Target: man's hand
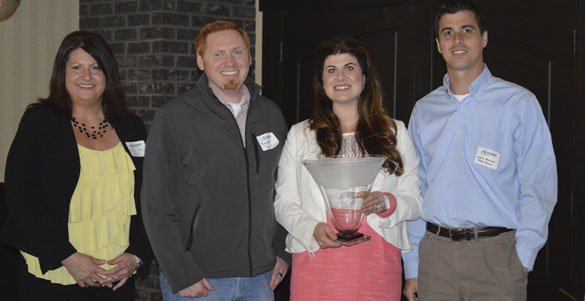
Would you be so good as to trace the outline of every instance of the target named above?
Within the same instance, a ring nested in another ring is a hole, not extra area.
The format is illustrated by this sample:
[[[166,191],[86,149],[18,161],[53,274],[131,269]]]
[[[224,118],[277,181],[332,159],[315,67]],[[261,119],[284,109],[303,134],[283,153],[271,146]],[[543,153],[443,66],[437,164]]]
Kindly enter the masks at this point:
[[[133,254],[127,253],[123,253],[113,259],[108,261],[107,263],[114,266],[113,268],[103,273],[104,276],[106,276],[106,281],[101,281],[102,286],[112,287],[111,283],[120,280],[117,284],[113,289],[114,291],[125,284],[127,280],[138,267],[138,264]]]
[[[313,235],[321,248],[331,248],[340,247],[341,245],[335,241],[337,238],[336,234],[333,231],[326,223],[318,223],[315,227]]]
[[[179,291],[179,295],[182,297],[192,297],[190,298],[206,297],[209,295],[209,291],[215,291],[214,287],[210,284],[206,278],[203,278],[203,279],[196,283],[184,289]]]
[[[277,255],[275,265],[273,269],[272,274],[269,285],[272,290],[276,290],[275,289],[284,278],[286,276],[289,267],[287,263],[279,257]]]
[[[409,301],[413,301],[418,300],[418,278],[412,278],[410,279],[406,279],[406,280],[403,293],[405,296]]]
[[[107,262],[102,259],[98,259],[88,255],[76,252],[61,262],[72,276],[80,287],[85,287],[90,286],[95,287],[99,287],[100,285],[99,281],[103,279],[102,275],[107,271],[99,267]]]

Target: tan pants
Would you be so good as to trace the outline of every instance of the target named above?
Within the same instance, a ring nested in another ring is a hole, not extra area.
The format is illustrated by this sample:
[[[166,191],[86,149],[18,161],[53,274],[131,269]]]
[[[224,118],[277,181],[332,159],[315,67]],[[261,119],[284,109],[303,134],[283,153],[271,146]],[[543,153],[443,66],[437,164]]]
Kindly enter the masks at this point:
[[[451,301],[462,300],[492,300],[496,301],[507,300],[526,300],[527,296],[526,290],[528,273],[524,269],[517,254],[515,244],[515,231],[507,232],[494,237],[469,240],[463,240],[456,242],[444,237],[433,234],[427,231],[420,243],[419,250],[420,259],[418,285],[419,291],[418,295],[420,301],[433,300],[447,300]]]

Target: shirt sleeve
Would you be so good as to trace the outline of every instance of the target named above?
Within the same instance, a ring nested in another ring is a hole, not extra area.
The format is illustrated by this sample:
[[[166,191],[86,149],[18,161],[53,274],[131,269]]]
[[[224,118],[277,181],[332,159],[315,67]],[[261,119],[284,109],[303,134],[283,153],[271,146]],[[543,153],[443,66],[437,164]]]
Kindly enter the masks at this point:
[[[418,278],[419,252],[419,247],[420,241],[424,235],[425,231],[425,222],[421,217],[413,221],[407,221],[407,227],[412,248],[411,252],[403,253],[402,256],[404,264],[405,279]],[[409,122],[408,131],[412,140],[414,147],[419,158],[418,171],[422,197],[424,195],[428,186],[426,180],[426,174],[427,162],[418,135],[416,116],[416,106],[412,114]]]
[[[199,282],[204,276],[202,269],[197,265],[189,251],[184,249],[179,222],[179,216],[175,208],[174,184],[180,175],[179,164],[181,159],[180,150],[180,144],[175,133],[181,132],[172,120],[172,116],[165,108],[161,108],[157,112],[151,125],[146,147],[143,170],[143,182],[141,194],[142,213],[145,228],[151,243],[152,248],[162,271],[170,282],[173,293]]]
[[[539,104],[535,96],[530,92],[528,97],[521,99],[520,104],[523,108],[524,123],[515,133],[514,149],[516,158],[520,186],[519,201],[519,221],[516,234],[516,250],[522,263],[528,270],[532,270],[537,254],[545,243],[548,235],[548,224],[557,200],[557,173],[556,162],[550,133]]]

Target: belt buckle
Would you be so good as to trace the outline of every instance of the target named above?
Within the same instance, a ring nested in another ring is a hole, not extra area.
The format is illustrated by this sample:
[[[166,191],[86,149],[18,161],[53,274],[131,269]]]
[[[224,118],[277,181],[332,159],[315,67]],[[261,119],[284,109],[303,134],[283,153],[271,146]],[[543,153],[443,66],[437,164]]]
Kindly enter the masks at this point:
[[[463,239],[470,240],[475,237],[474,234],[469,231],[469,229],[459,228],[455,228],[457,229],[449,229],[449,233],[450,239],[456,242],[460,241]],[[453,233],[452,231],[461,232],[459,233]]]

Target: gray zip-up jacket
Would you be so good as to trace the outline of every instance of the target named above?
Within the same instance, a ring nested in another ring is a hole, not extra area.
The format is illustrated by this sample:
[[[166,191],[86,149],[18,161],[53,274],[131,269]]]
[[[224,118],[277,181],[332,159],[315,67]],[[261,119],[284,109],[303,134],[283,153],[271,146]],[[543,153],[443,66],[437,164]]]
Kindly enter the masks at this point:
[[[275,236],[277,225],[275,221],[273,202],[276,171],[281,151],[286,138],[287,128],[282,113],[275,103],[259,94],[260,87],[247,78],[245,83],[251,95],[246,124],[246,147],[244,147],[238,126],[231,112],[216,98],[208,84],[207,77],[202,73],[195,89],[173,100],[158,110],[150,127],[144,163],[144,173],[142,195],[142,208],[145,227],[161,270],[165,275],[175,293],[205,278],[251,277],[271,271],[275,264],[275,253],[290,263],[290,257],[284,250],[285,233]]]

